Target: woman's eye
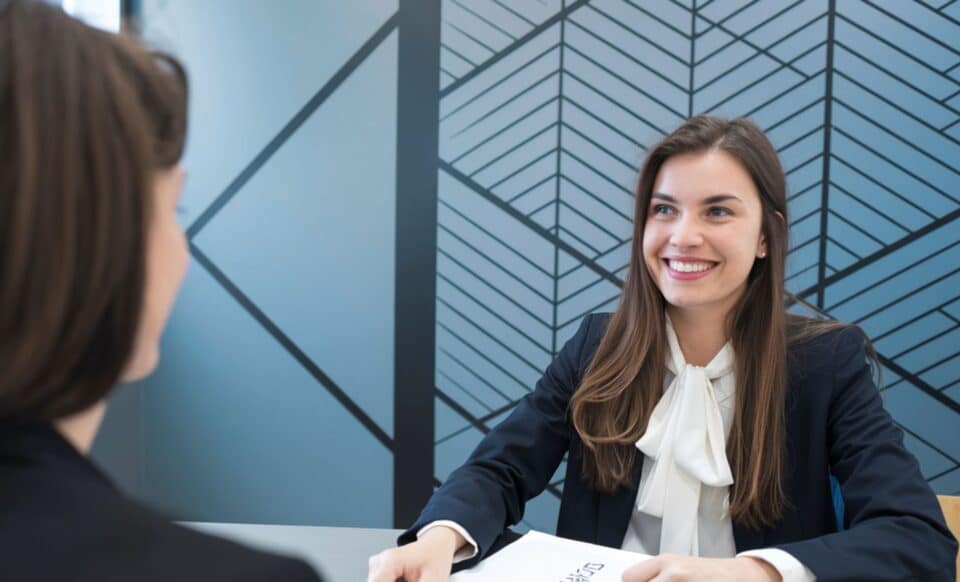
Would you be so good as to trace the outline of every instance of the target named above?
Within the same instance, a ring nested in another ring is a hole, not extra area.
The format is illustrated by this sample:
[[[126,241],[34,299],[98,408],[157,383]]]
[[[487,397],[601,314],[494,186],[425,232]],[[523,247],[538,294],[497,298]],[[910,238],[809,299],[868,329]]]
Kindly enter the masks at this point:
[[[729,216],[732,214],[730,210],[724,207],[712,207],[708,210],[708,214],[713,217],[724,217]]]
[[[669,214],[673,209],[668,205],[662,204],[658,204],[653,207],[653,212],[658,215],[665,214]]]

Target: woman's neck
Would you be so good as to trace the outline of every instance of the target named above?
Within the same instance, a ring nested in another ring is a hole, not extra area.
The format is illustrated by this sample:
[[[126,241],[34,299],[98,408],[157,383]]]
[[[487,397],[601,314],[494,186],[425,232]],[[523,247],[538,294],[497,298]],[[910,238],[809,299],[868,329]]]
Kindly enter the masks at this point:
[[[713,310],[695,311],[668,306],[667,310],[685,360],[689,364],[704,367],[717,355],[726,343],[728,338],[727,319],[726,313]]]
[[[102,422],[106,407],[106,401],[102,400],[93,406],[76,414],[56,420],[53,425],[62,435],[69,442],[80,452],[85,455],[89,454],[95,437]]]

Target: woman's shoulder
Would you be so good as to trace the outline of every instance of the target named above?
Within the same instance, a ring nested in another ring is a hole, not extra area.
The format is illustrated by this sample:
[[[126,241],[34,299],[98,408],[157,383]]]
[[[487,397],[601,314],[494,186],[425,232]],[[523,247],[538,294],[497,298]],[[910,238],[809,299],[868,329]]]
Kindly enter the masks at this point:
[[[317,578],[304,563],[258,551],[178,525],[124,494],[86,457],[82,455],[51,427],[42,423],[9,425],[0,424],[0,498],[5,500],[0,508],[0,553],[6,579],[137,580],[145,582],[160,580],[290,580],[316,582]],[[42,550],[33,542],[38,539],[44,539]]]
[[[788,367],[792,379],[798,380],[812,376],[833,376],[851,364],[861,368],[866,362],[868,357],[874,357],[872,346],[866,334],[859,326],[831,320],[816,319],[789,314],[787,324],[787,337]]]
[[[588,313],[581,319],[578,327],[568,339],[563,349],[558,355],[558,359],[568,364],[576,373],[578,378],[583,374],[587,366],[592,359],[605,333],[612,314],[607,312]]]
[[[596,350],[606,331],[609,323],[613,314],[610,312],[597,312],[588,314],[584,317],[576,334],[583,340],[583,351],[586,356],[590,356]]]
[[[814,318],[792,314],[787,315],[787,339],[788,351],[795,352],[822,352],[832,353],[839,349],[844,350],[863,348],[869,341],[864,331],[857,325],[844,323],[839,321]]]
[[[288,580],[302,582],[320,582],[318,575],[301,560],[262,551],[219,537],[198,531],[172,522],[133,501],[136,508],[131,512],[141,514],[132,521],[150,532],[150,543],[160,546],[153,565],[154,571],[163,570],[163,564],[169,561],[193,564],[195,580]]]
[[[613,314],[612,312],[594,312],[585,316],[582,321],[581,327],[587,335],[589,337],[602,336],[605,331],[610,320]]]
[[[113,550],[106,541],[100,544],[103,553],[99,561],[105,573],[122,572],[135,573],[140,580],[157,580],[168,579],[218,581],[275,579],[309,582],[319,582],[317,575],[302,561],[261,551],[169,521],[165,516],[125,496],[118,496],[110,505],[99,508],[111,520],[92,536],[103,540],[123,539],[126,553]],[[190,564],[188,569],[183,568],[183,564]]]

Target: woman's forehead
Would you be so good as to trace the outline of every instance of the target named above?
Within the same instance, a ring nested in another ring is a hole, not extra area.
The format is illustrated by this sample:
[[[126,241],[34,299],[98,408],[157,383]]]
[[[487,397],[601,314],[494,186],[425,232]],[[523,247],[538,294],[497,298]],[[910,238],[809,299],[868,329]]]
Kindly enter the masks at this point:
[[[748,205],[751,200],[759,203],[759,194],[753,181],[746,169],[733,157],[723,151],[712,150],[705,153],[694,153],[677,155],[667,159],[661,167],[654,182],[653,192],[668,196],[676,203],[691,203],[718,202],[720,198],[732,196]]]

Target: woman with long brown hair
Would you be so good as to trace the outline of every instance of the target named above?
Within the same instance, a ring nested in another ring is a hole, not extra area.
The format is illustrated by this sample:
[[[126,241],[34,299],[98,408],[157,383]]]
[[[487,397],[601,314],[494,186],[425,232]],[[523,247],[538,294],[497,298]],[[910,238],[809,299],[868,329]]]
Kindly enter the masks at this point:
[[[109,394],[118,382],[141,379],[156,367],[160,336],[189,261],[185,239],[175,213],[184,175],[179,163],[186,133],[186,77],[176,59],[147,52],[131,39],[93,29],[38,0],[0,0],[0,371],[0,579],[14,581],[319,581],[317,575],[302,561],[261,552],[177,526],[122,495],[88,457]]]
[[[489,433],[466,462],[435,493],[415,524],[399,538],[402,547],[372,557],[370,579],[377,582],[445,580],[455,560],[469,565],[502,544],[504,530],[521,519],[525,502],[542,491],[565,455],[569,454],[557,527],[560,536],[653,555],[625,573],[624,580],[953,580],[957,545],[944,524],[936,499],[882,404],[866,358],[872,351],[860,329],[789,315],[785,308],[784,274],[789,241],[786,182],[776,151],[763,132],[747,119],[692,118],[649,150],[639,176],[629,271],[616,312],[587,316],[537,385],[504,422]],[[836,476],[846,505],[842,532],[837,529],[829,475]]]

